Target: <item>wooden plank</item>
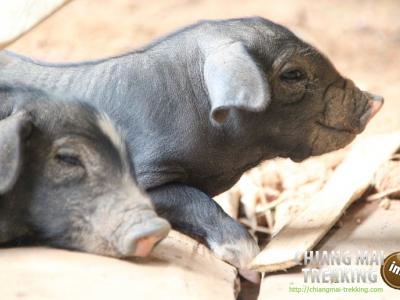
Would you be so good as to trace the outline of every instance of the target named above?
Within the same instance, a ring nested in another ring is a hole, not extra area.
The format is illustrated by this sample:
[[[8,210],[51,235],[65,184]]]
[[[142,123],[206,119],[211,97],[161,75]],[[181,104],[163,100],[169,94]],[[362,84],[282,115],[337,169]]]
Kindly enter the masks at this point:
[[[176,232],[172,232],[169,236],[156,247],[153,258],[132,261],[128,261],[69,251],[45,248],[16,248],[0,250],[0,289],[1,299],[14,300],[18,299],[41,300],[94,299],[98,300],[121,299],[171,299],[175,300],[186,299],[234,299],[234,291],[236,275],[235,268],[215,258],[207,248],[193,240]]]
[[[355,255],[360,251],[378,251],[382,250],[385,256],[400,250],[399,234],[400,230],[400,222],[398,221],[400,213],[400,201],[392,201],[391,207],[387,210],[380,208],[377,202],[370,203],[364,201],[360,201],[351,206],[351,207],[341,219],[342,226],[331,231],[318,246],[316,250],[323,251],[340,251],[343,253],[347,251]],[[295,268],[286,272],[267,273],[262,280],[258,300],[277,299],[304,299],[308,300],[325,298],[335,300],[352,298],[359,300],[364,300],[379,299],[386,300],[399,298],[399,291],[388,287],[381,279],[379,266],[374,265],[370,267],[378,274],[378,279],[377,283],[347,283],[329,284],[315,283],[305,284],[303,274],[300,268]],[[337,293],[314,293],[290,292],[289,287],[297,287],[302,288],[307,285],[321,287],[346,287],[383,288],[383,292],[375,293],[347,293],[343,292]],[[358,268],[354,265],[355,261],[352,257],[352,265],[333,266],[335,270],[354,268]]]
[[[0,49],[4,48],[30,30],[44,20],[71,0],[10,0],[8,1],[0,1]]]
[[[265,272],[272,272],[289,268],[297,265],[296,255],[312,249],[323,237],[338,220],[346,208],[366,190],[379,166],[388,159],[397,150],[400,145],[400,132],[394,133],[360,139],[353,147],[345,161],[337,168],[330,179],[321,191],[310,202],[309,206],[278,233],[260,254],[251,262],[251,267],[255,270]]]

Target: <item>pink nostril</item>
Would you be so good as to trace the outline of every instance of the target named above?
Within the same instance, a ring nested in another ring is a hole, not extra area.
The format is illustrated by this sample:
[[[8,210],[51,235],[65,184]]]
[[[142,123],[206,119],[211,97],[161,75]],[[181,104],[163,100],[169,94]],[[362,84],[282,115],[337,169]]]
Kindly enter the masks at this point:
[[[166,220],[159,218],[155,218],[144,223],[138,224],[131,229],[127,236],[123,239],[122,244],[121,252],[124,257],[130,257],[134,256],[141,257],[145,257],[149,255],[156,244],[167,236],[171,228],[170,224]]]
[[[383,105],[383,97],[381,101],[375,100],[373,100],[369,103],[371,103],[371,112],[368,121],[372,119],[379,111]]]
[[[148,256],[151,252],[153,248],[162,238],[163,237],[159,237],[149,236],[151,237],[146,237],[139,239],[136,243],[135,251],[134,251],[133,255],[139,257],[144,257]]]
[[[359,125],[361,125],[355,131],[355,133],[358,133],[362,131],[370,120],[377,114],[382,107],[384,102],[384,98],[381,96],[375,95],[368,92],[364,92],[364,95],[367,97],[368,101],[368,108],[365,113],[361,116]]]

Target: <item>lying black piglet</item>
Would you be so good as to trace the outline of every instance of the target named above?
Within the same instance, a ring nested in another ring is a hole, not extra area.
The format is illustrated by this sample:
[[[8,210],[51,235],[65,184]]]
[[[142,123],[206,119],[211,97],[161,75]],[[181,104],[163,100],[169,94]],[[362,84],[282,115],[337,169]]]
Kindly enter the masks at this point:
[[[125,143],[108,118],[87,105],[74,102],[54,101],[53,97],[38,91],[0,88],[0,245],[35,243],[117,257],[146,256],[157,242],[166,236],[170,228],[169,222],[157,217],[149,198],[137,186],[132,176],[131,165]]]

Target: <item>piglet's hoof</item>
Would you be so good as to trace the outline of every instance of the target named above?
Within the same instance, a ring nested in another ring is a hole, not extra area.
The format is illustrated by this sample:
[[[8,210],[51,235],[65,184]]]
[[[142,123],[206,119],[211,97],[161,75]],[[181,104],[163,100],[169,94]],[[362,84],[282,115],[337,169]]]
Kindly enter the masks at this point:
[[[261,276],[259,272],[247,269],[239,269],[239,274],[244,278],[247,280],[256,284],[260,283],[261,279]]]
[[[250,281],[255,283],[259,282],[260,278],[259,274],[255,272],[248,269],[248,265],[252,260],[260,251],[260,250],[256,242],[250,237],[223,244],[218,244],[214,242],[209,243],[211,249],[217,257],[234,266],[239,269],[239,273],[246,279]]]

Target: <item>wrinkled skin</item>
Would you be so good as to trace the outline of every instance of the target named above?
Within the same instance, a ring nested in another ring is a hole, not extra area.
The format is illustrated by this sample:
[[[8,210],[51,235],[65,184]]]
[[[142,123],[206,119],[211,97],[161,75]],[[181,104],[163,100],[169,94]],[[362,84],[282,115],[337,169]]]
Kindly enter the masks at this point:
[[[42,244],[116,257],[146,256],[155,243],[166,236],[170,227],[167,221],[157,217],[149,198],[140,191],[133,180],[129,158],[122,140],[108,119],[89,106],[76,103],[55,102],[46,95],[37,91],[23,91],[11,89],[0,89],[0,143],[0,164],[2,168],[0,175],[0,244]]]
[[[227,216],[210,197],[229,189],[245,171],[264,160],[276,157],[288,157],[296,161],[338,149],[350,143],[364,128],[367,122],[380,107],[382,99],[362,92],[349,80],[341,76],[326,57],[285,28],[262,18],[249,18],[217,21],[207,21],[188,27],[137,51],[105,60],[72,64],[52,64],[34,61],[8,52],[0,54],[0,84],[17,82],[61,93],[70,93],[106,111],[125,133],[129,147],[132,151],[136,177],[139,185],[149,192],[158,213],[170,221],[173,227],[204,242],[221,258],[239,267],[244,267],[258,251],[258,246],[242,226]]]

